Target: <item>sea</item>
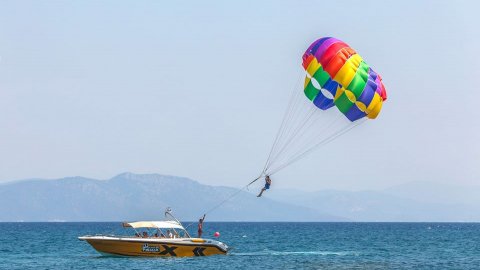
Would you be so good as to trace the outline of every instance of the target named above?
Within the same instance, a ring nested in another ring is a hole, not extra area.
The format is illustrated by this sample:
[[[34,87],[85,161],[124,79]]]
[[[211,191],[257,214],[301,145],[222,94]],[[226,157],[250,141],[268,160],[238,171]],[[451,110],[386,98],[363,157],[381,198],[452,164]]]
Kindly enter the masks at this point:
[[[219,240],[232,247],[230,254],[205,257],[172,258],[117,257],[101,255],[85,242],[78,240],[78,236],[90,234],[126,234],[125,230],[119,222],[104,222],[81,223],[55,222],[53,223],[0,223],[0,269],[480,269],[480,223],[335,223],[245,222],[206,222],[204,226],[204,238],[213,238],[215,231],[220,233]]]

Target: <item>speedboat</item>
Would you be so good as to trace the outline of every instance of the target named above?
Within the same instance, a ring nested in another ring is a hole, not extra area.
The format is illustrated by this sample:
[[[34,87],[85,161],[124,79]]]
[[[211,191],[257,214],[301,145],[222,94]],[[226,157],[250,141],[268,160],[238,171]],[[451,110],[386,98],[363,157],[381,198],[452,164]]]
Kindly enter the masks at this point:
[[[172,214],[169,208],[165,213],[166,220],[160,221],[148,221],[128,222],[122,223],[123,227],[133,229],[135,234],[127,236],[103,235],[89,235],[78,237],[78,239],[88,242],[95,250],[104,255],[131,256],[155,256],[178,257],[208,256],[212,255],[227,254],[229,247],[225,244],[216,240],[191,237],[183,225]]]

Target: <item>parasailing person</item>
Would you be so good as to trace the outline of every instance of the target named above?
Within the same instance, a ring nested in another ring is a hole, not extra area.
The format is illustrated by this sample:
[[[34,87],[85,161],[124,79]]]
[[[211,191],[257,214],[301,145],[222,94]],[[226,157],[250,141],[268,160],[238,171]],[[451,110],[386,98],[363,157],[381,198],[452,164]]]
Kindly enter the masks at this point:
[[[265,191],[270,188],[271,182],[270,176],[268,174],[265,178],[265,186],[261,189],[260,193],[256,196],[259,197],[261,197],[264,191]]]

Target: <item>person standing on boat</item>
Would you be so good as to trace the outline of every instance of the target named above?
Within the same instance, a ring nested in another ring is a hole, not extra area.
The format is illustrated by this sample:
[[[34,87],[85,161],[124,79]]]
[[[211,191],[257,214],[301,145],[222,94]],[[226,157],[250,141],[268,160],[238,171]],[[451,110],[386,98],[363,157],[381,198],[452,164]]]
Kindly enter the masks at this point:
[[[198,238],[201,238],[203,231],[203,223],[206,216],[206,215],[205,213],[203,217],[199,219],[198,228]]]
[[[261,191],[257,196],[257,197],[261,197],[264,191],[265,191],[270,188],[271,182],[271,180],[268,174],[265,178],[265,185],[262,189]]]

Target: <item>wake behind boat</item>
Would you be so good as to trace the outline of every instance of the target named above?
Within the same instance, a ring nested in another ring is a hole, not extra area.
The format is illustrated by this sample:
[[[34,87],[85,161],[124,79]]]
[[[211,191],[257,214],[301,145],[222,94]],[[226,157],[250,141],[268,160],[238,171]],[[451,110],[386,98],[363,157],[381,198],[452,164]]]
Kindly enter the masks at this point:
[[[229,249],[227,245],[219,241],[209,239],[197,238],[191,237],[188,232],[178,220],[172,214],[168,208],[165,213],[166,219],[169,215],[173,220],[155,221],[141,221],[137,222],[123,223],[123,227],[132,228],[136,233],[132,236],[120,236],[108,235],[82,236],[78,238],[89,243],[92,247],[100,253],[106,255],[131,256],[167,256],[182,257],[205,256],[223,254],[227,254]]]

